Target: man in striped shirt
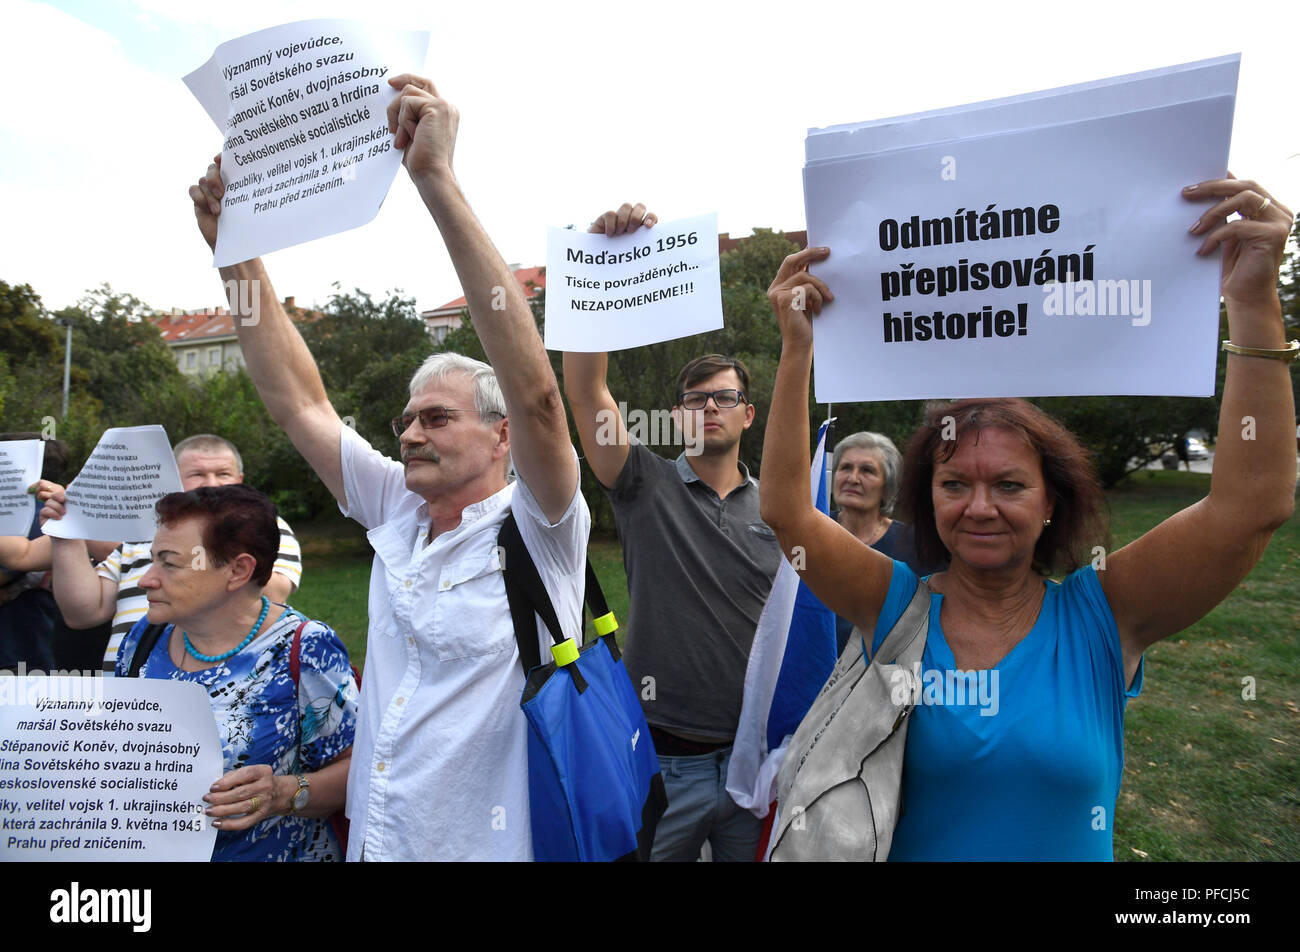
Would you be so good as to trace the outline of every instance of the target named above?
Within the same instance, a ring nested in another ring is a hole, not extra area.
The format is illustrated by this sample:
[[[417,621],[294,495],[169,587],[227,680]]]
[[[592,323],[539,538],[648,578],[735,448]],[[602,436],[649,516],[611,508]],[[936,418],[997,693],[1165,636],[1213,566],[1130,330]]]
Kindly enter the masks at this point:
[[[50,539],[53,543],[54,597],[69,626],[88,629],[113,619],[103,658],[104,676],[113,676],[117,652],[123,637],[148,610],[147,597],[138,584],[152,562],[150,543],[121,543],[93,570],[84,541]],[[205,434],[186,438],[173,448],[184,490],[243,483],[242,459],[235,445],[221,437]],[[300,583],[302,571],[300,547],[288,523],[279,517],[280,549],[264,594],[273,602],[284,603]]]

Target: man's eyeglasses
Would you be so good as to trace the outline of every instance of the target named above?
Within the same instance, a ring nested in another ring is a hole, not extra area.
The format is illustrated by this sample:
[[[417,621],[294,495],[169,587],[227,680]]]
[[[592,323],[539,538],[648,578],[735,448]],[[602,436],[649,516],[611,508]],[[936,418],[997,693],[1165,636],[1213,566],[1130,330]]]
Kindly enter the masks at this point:
[[[737,389],[724,389],[710,392],[700,391],[688,391],[681,394],[678,399],[678,404],[685,410],[697,410],[704,409],[711,396],[718,409],[726,409],[733,408],[746,401],[745,395]]]
[[[407,412],[391,420],[391,426],[395,436],[400,438],[418,417],[422,429],[435,429],[444,427],[450,422],[451,414],[461,412],[477,413],[481,411],[441,406],[422,408],[417,412]],[[486,418],[502,418],[503,414],[493,411],[482,411],[481,415]]]

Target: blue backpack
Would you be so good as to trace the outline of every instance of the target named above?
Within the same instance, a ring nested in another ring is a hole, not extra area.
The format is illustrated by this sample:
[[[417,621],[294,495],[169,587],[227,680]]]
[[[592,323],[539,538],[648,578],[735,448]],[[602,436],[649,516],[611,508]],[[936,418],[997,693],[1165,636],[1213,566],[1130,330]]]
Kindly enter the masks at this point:
[[[527,677],[520,704],[528,720],[529,795],[534,858],[539,861],[648,861],[655,829],[668,804],[658,760],[638,697],[624,665],[614,635],[618,625],[609,609],[589,559],[586,568],[586,602],[591,609],[598,638],[581,648],[563,634],[552,603],[511,512],[503,524],[497,541],[504,553],[503,575],[522,666]],[[534,612],[542,618],[554,642],[551,663],[541,664]]]

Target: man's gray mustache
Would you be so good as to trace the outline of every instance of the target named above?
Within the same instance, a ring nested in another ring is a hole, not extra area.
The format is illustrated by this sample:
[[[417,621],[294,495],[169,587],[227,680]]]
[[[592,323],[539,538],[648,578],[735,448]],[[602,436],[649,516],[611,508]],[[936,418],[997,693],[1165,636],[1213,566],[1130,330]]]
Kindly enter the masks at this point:
[[[413,460],[422,460],[436,463],[440,463],[440,456],[435,450],[429,449],[427,450],[414,450],[407,452],[403,452],[402,457],[403,464],[406,465]]]

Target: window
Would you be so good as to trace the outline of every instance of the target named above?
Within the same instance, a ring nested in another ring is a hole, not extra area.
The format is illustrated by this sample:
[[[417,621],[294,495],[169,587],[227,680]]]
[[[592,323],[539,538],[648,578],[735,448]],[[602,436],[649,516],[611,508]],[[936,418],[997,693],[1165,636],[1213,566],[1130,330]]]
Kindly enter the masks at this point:
[[[209,347],[207,353],[207,365],[210,367],[216,367],[220,365],[221,361],[221,347]]]
[[[198,353],[194,350],[186,352],[186,369],[196,369]]]

